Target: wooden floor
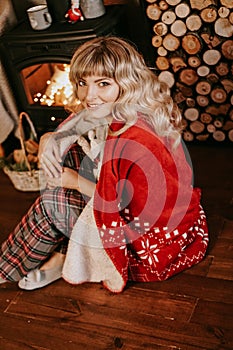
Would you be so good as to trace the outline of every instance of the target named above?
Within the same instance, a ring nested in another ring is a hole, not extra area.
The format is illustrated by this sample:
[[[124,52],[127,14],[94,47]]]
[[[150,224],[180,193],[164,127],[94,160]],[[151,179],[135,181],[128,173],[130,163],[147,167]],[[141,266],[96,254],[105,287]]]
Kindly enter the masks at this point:
[[[233,349],[233,171],[233,146],[211,145],[201,145],[189,145],[189,150],[192,158],[196,185],[203,189],[203,205],[207,212],[210,234],[210,242],[207,256],[203,262],[189,270],[165,282],[147,283],[131,283],[124,292],[118,295],[111,294],[99,284],[85,284],[78,286],[72,286],[61,280],[40,290],[28,292],[19,290],[16,284],[5,284],[0,286],[0,350],[78,350],[119,349],[136,350],[151,349],[174,350]],[[0,239],[3,240],[38,194],[17,192],[4,174],[0,172]]]

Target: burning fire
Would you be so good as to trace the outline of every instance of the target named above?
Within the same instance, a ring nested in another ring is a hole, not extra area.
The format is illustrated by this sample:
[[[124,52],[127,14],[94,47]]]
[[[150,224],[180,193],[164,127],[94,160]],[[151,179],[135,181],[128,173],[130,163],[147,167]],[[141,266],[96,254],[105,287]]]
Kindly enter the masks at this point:
[[[39,103],[42,105],[53,106],[51,105],[63,106],[67,105],[68,102],[72,95],[73,91],[72,86],[69,80],[69,76],[70,66],[67,64],[63,64],[61,70],[56,64],[55,66],[54,73],[49,81],[47,79],[47,87],[44,94],[37,92],[34,96],[34,103]]]

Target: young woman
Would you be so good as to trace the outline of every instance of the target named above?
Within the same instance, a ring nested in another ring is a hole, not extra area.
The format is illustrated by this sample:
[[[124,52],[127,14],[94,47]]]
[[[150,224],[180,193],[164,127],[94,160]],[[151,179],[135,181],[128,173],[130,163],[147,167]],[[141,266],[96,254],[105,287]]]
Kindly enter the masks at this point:
[[[87,281],[102,282],[111,292],[121,292],[128,281],[162,281],[200,262],[205,254],[208,242],[208,233],[205,214],[200,204],[200,189],[192,187],[192,171],[181,141],[181,116],[167,89],[147,67],[141,55],[128,42],[116,37],[99,37],[85,43],[77,49],[71,61],[70,79],[74,89],[74,97],[71,105],[75,113],[82,106],[82,111],[72,115],[55,133],[42,137],[40,155],[41,165],[48,177],[48,187],[36,201],[16,228],[2,245],[0,259],[0,269],[1,283],[8,281],[19,281],[20,288],[27,289],[40,288],[62,277],[70,283],[77,284]],[[64,249],[68,240],[68,250]],[[71,145],[70,151],[64,151]]]

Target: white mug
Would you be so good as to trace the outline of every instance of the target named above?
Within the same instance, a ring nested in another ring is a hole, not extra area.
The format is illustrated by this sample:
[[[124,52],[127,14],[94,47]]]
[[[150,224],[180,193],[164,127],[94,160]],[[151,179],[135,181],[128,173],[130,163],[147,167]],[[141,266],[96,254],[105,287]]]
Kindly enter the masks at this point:
[[[86,19],[91,19],[99,17],[105,14],[106,10],[104,5],[103,0],[81,0],[80,3],[80,7],[83,14]]]
[[[31,27],[35,30],[43,30],[51,26],[52,20],[50,13],[48,11],[47,5],[38,5],[27,9],[27,13]]]

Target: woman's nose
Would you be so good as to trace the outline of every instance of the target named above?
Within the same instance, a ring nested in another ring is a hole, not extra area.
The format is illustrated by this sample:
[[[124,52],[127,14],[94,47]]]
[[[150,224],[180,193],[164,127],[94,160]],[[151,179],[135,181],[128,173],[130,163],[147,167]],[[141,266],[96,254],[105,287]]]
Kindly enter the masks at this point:
[[[97,97],[97,90],[95,86],[91,85],[90,84],[87,88],[86,95],[86,99],[89,101],[91,101]]]

